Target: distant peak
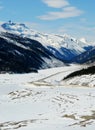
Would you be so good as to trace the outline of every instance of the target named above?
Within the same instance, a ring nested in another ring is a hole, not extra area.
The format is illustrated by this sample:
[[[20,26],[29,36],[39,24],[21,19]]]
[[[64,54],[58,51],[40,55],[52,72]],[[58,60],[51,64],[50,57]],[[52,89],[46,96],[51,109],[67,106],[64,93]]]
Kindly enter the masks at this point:
[[[87,42],[85,38],[80,38],[80,41],[84,43],[88,43]]]
[[[8,31],[20,31],[20,32],[26,29],[28,29],[28,28],[25,24],[21,23],[15,23],[10,20],[8,22],[4,23],[0,26],[4,27],[2,28]]]

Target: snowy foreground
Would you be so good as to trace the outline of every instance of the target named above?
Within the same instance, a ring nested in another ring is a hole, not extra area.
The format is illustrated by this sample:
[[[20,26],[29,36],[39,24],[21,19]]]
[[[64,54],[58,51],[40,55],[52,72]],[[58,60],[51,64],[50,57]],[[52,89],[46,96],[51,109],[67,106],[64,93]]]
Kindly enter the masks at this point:
[[[23,74],[1,74],[0,77],[0,130],[12,130],[16,129],[21,130],[94,130],[95,128],[95,88],[91,86],[87,87],[80,86],[76,85],[75,86],[65,85],[68,83],[63,82],[62,79],[68,74],[76,70],[78,70],[81,68],[78,66],[73,66],[75,65],[71,66],[44,70],[39,71],[39,73]]]

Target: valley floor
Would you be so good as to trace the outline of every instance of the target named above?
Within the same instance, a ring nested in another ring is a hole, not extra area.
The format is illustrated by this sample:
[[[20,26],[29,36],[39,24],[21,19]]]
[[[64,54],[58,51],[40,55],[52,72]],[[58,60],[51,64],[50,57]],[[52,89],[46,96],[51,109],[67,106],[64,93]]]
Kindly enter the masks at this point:
[[[68,83],[63,82],[63,78],[68,74],[76,70],[80,69],[80,66],[76,66],[72,65],[72,66],[58,68],[43,70],[39,71],[39,73],[21,74],[1,74],[0,77],[0,130],[12,130],[16,129],[21,130],[70,130],[94,130],[95,128],[95,88],[91,86],[92,87],[84,87],[76,85],[75,86],[65,85]]]

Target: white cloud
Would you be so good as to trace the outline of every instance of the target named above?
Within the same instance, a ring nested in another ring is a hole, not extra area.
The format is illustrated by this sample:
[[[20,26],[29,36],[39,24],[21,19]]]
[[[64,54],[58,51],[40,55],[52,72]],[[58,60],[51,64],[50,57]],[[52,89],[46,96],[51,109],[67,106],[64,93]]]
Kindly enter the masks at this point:
[[[37,17],[40,19],[43,20],[54,20],[67,18],[79,16],[84,12],[80,10],[76,7],[72,7],[68,1],[69,0],[41,0],[48,6],[54,8],[59,8],[62,10],[58,11],[53,12],[55,11],[50,11],[43,15]]]
[[[55,20],[60,19],[74,17],[79,16],[84,12],[80,10],[75,7],[68,6],[70,7],[66,7],[61,10],[63,11],[55,12],[49,12],[45,15],[40,16],[38,17],[42,20]]]
[[[3,6],[0,6],[0,10],[4,9],[3,8]]]
[[[70,4],[69,3],[67,0],[44,0],[42,1],[50,7],[57,8],[61,8]]]

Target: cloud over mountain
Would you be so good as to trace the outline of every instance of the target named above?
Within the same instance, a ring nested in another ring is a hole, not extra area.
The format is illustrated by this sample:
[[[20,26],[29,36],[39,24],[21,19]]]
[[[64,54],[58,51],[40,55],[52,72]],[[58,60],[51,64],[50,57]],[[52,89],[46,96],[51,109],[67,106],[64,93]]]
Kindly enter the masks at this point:
[[[76,7],[75,7],[71,5],[70,4],[67,0],[43,0],[44,3],[48,6],[54,8],[59,8],[62,10],[58,11],[60,10],[56,11],[50,11],[43,15],[37,17],[40,19],[43,20],[51,20],[64,19],[65,18],[66,19],[67,18],[79,16],[84,12],[82,11]]]
[[[61,11],[55,12],[49,12],[46,14],[38,17],[41,19],[44,20],[55,20],[60,19],[73,17],[80,16],[83,12],[75,7],[67,7],[63,8]]]
[[[42,1],[50,7],[57,8],[61,8],[70,4],[69,3],[67,0],[44,0]]]

